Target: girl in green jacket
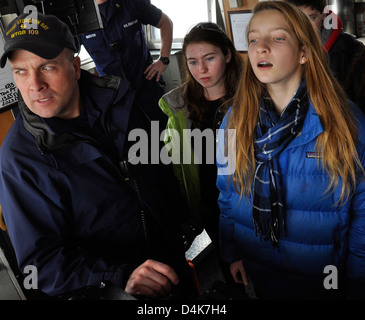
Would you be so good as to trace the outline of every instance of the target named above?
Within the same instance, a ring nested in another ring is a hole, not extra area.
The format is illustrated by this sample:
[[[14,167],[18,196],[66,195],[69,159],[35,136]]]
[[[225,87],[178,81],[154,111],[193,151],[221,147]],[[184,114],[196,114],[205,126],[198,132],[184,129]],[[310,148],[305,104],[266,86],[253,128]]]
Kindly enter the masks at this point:
[[[242,69],[242,59],[225,32],[215,23],[206,22],[195,25],[185,36],[182,50],[186,79],[183,85],[164,95],[159,102],[160,108],[169,116],[165,139],[166,143],[172,142],[171,154],[176,154],[173,158],[174,172],[180,183],[181,191],[185,195],[189,210],[189,222],[186,227],[186,247],[188,248],[195,237],[205,228],[214,245],[218,245],[218,233],[219,209],[217,204],[218,192],[216,185],[215,144],[216,131],[220,125],[226,111],[231,105],[233,96],[236,91],[238,79]]]

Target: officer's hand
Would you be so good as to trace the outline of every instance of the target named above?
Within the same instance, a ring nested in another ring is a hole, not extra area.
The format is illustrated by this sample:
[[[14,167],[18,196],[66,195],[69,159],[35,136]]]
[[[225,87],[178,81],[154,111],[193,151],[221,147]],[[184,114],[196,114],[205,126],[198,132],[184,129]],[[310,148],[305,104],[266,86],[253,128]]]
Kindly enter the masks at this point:
[[[132,295],[136,295],[143,296],[150,298],[157,298],[162,297],[167,295],[171,292],[173,285],[177,285],[179,281],[178,277],[174,270],[169,266],[163,263],[157,261],[151,260],[147,260],[141,265],[133,271],[129,278],[125,288],[126,292]]]
[[[156,76],[156,82],[159,82],[161,76],[164,71],[165,71],[167,67],[160,59],[156,60],[150,65],[145,69],[144,73],[146,77],[147,80],[151,80],[152,79]]]

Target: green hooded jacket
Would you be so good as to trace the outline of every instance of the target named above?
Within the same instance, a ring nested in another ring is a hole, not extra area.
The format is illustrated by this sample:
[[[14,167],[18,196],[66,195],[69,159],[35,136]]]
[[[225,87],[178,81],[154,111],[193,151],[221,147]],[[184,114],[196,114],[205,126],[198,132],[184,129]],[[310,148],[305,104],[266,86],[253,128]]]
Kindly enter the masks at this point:
[[[168,120],[164,140],[169,151],[169,155],[172,159],[174,173],[179,182],[181,191],[185,197],[189,210],[190,217],[198,223],[202,223],[201,213],[200,192],[199,172],[198,165],[194,163],[194,156],[191,144],[191,139],[190,135],[191,131],[192,123],[187,116],[188,111],[182,96],[184,86],[181,86],[163,95],[159,101],[159,105],[163,112],[168,116]]]

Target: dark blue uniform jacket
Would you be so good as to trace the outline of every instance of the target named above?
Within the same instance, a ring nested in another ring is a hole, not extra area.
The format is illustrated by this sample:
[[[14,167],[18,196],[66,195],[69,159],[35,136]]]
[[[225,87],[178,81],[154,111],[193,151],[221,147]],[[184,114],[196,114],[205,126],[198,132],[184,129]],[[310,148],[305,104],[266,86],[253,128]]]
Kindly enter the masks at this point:
[[[90,285],[97,285],[104,281],[110,281],[124,288],[131,271],[149,257],[170,264],[183,279],[190,271],[184,256],[184,251],[178,240],[179,233],[176,228],[179,221],[179,210],[184,207],[178,202],[173,175],[170,167],[157,165],[134,165],[132,170],[138,184],[143,201],[142,205],[135,186],[121,169],[120,162],[126,156],[131,143],[127,140],[129,130],[139,127],[148,129],[149,123],[143,121],[144,115],[134,103],[134,94],[126,83],[115,77],[97,78],[84,71],[79,82],[84,108],[81,116],[71,121],[53,118],[43,119],[34,114],[20,100],[19,107],[21,112],[0,148],[0,201],[21,272],[29,264],[37,267],[39,288],[52,296]],[[147,228],[142,225],[141,206],[145,212],[144,218]]]

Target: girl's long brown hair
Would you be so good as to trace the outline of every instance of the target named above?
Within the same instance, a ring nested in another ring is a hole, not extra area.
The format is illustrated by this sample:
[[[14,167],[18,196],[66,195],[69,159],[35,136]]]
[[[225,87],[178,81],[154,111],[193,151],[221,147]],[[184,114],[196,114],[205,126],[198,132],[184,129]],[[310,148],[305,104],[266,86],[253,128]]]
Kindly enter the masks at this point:
[[[322,153],[323,166],[329,174],[330,178],[328,190],[336,188],[341,177],[343,183],[338,203],[344,203],[351,194],[351,186],[356,180],[357,169],[362,167],[355,146],[357,131],[351,114],[348,109],[343,90],[330,72],[320,39],[309,18],[298,8],[290,4],[280,1],[268,1],[258,3],[253,10],[253,17],[258,13],[265,10],[276,10],[283,14],[292,31],[297,38],[299,48],[304,48],[308,61],[303,66],[303,73],[306,78],[308,93],[325,131],[318,136],[315,150]],[[236,145],[236,157],[235,170],[233,177],[235,187],[241,196],[250,194],[255,166],[254,150],[255,130],[258,119],[260,99],[266,88],[256,77],[247,56],[245,66],[237,93],[234,98],[233,106],[228,128],[236,129],[237,140]],[[248,24],[247,33],[250,29],[250,23]]]

